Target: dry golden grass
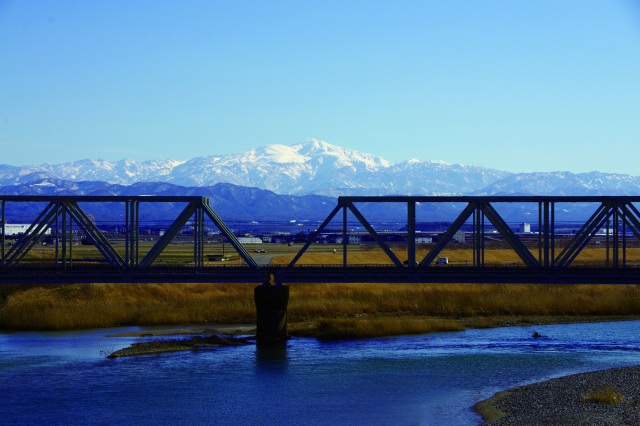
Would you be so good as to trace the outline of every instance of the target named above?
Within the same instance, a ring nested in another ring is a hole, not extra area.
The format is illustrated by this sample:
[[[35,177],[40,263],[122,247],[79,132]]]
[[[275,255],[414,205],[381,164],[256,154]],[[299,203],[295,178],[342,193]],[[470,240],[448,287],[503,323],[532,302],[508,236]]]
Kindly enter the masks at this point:
[[[428,317],[432,319],[429,326],[435,326],[434,318],[446,318],[438,327],[446,330],[452,319],[476,326],[493,326],[496,317],[621,316],[640,316],[640,286],[626,285],[443,284],[290,284],[289,321],[293,328],[309,332],[318,333],[320,329],[330,330],[328,321],[332,321],[343,330],[354,329],[361,335],[372,335],[422,332],[429,322],[416,317]],[[56,330],[134,325],[224,324],[255,323],[253,289],[257,283],[245,284],[107,284],[39,286],[14,286],[4,285],[0,287],[0,329]],[[312,245],[299,264],[342,264],[341,246]],[[349,247],[348,264],[389,264],[390,260],[379,248],[368,246]],[[519,260],[512,250],[497,247],[485,252],[485,264],[519,264]],[[606,249],[588,248],[576,260],[576,264],[602,264],[606,259]],[[163,255],[165,262],[189,262],[189,251],[185,245],[171,245]],[[454,264],[463,264],[473,257],[471,250],[448,247],[441,253]],[[274,259],[275,264],[288,264],[300,247],[272,246],[264,246],[272,253],[277,249],[282,255]],[[93,246],[74,246],[74,259],[97,257]],[[51,254],[52,247],[39,247],[31,254],[34,260]],[[627,250],[628,262],[640,259],[640,248]],[[395,252],[400,260],[406,260],[407,252],[398,247]],[[427,254],[426,248],[417,253],[417,259]]]
[[[298,333],[301,335],[307,335],[319,338],[324,340],[354,338],[368,338],[394,335],[421,334],[433,332],[452,331],[459,331],[465,329],[459,322],[445,319],[417,319],[404,317],[400,318],[387,317],[385,318],[352,318],[322,319],[310,329],[308,333]]]
[[[380,248],[356,246],[356,248],[349,248],[347,255],[347,264],[352,265],[389,265],[393,263]],[[305,254],[298,260],[297,264],[322,265],[341,265],[343,261],[342,246],[337,246],[335,254],[332,247],[315,246],[316,250]],[[525,265],[511,248],[493,248],[485,250],[484,262],[486,266]],[[571,264],[575,266],[604,266],[607,262],[607,251],[603,248],[585,248]],[[460,248],[451,246],[440,252],[439,257],[447,257],[450,264],[457,265],[473,264],[473,251],[468,248]],[[628,248],[626,253],[628,266],[640,265],[640,248]],[[284,254],[274,259],[272,263],[278,265],[287,265],[293,258],[295,254]],[[406,261],[408,255],[406,249],[391,248],[400,261]],[[426,256],[429,251],[418,249],[416,253],[416,259],[420,260]],[[538,249],[530,248],[532,255],[538,258]],[[554,255],[558,256],[562,251],[559,247]],[[610,261],[613,253],[609,252]]]
[[[624,398],[622,394],[617,390],[605,385],[601,388],[592,390],[582,397],[583,401],[611,405],[616,405],[622,402]]]
[[[161,284],[128,285],[124,284],[93,284],[89,285],[66,285],[50,287],[29,287],[8,295],[0,308],[0,327],[6,329],[32,329],[55,330],[119,326],[124,325],[156,325],[202,323],[252,323],[255,319],[255,309],[253,301],[253,285]]]
[[[288,317],[291,324],[306,323],[319,325],[322,320],[358,318],[363,324],[377,318],[391,326],[393,317],[421,317],[453,319],[480,326],[495,324],[493,317],[580,316],[632,316],[640,314],[640,285],[548,285],[504,284],[291,284]],[[134,325],[226,324],[255,323],[255,307],[253,299],[254,284],[105,284],[40,286],[15,286],[0,299],[0,329],[56,330]],[[413,325],[403,320],[408,334]],[[379,323],[371,322],[373,329],[380,328]]]
[[[332,245],[312,244],[298,261],[298,265],[341,265],[343,261],[343,245]],[[376,244],[348,245],[347,259],[349,265],[392,265],[391,261],[383,251]],[[155,261],[159,264],[174,264],[193,265],[193,243],[182,242],[169,244]],[[485,265],[523,265],[522,261],[512,249],[508,248],[504,242],[491,242],[486,249],[484,259]],[[284,265],[289,263],[301,248],[301,245],[288,246],[284,244],[257,244],[245,246],[251,255],[254,249],[265,249],[271,254],[279,254],[271,263],[277,265]],[[584,249],[572,263],[576,266],[605,266],[607,261],[607,250],[603,247],[591,246]],[[469,245],[448,244],[439,256],[448,257],[451,264],[462,265],[472,263],[473,252]],[[94,262],[102,257],[95,246],[74,244],[72,250],[73,263]],[[55,250],[53,246],[35,246],[24,259],[24,263],[39,263],[53,261]],[[205,249],[205,264],[211,266],[224,264],[219,262],[209,262],[207,255],[222,254],[222,244],[206,244]],[[640,266],[640,248],[631,247],[626,250],[626,261],[629,266]],[[230,244],[226,244],[225,255],[229,259],[225,264],[244,264]],[[407,260],[406,245],[396,244],[389,247],[401,261]],[[140,260],[150,250],[155,242],[141,241],[139,247],[139,256]],[[416,258],[420,260],[425,257],[432,245],[420,244],[416,252]],[[113,242],[115,250],[124,255],[125,247],[124,242]],[[534,257],[539,257],[536,245],[528,248]],[[556,247],[555,256],[560,254],[562,247]]]

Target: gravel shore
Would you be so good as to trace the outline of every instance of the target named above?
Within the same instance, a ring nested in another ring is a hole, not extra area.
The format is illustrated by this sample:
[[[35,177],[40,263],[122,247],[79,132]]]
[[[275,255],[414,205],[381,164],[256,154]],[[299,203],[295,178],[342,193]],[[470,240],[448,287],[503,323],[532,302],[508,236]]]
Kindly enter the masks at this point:
[[[485,419],[485,424],[498,426],[507,425],[636,425],[640,424],[640,366],[635,366],[578,374],[511,389],[497,394],[493,397],[479,403],[474,407]],[[601,401],[596,400],[603,393],[608,396]]]

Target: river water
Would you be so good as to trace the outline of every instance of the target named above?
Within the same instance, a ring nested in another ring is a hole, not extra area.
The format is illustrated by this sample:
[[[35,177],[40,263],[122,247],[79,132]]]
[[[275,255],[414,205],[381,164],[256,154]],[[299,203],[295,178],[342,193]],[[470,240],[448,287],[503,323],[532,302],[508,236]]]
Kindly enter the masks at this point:
[[[507,388],[570,374],[614,367],[640,364],[639,321],[515,327],[362,340],[327,342],[297,338],[291,339],[285,348],[265,350],[252,345],[106,360],[105,355],[142,339],[126,337],[106,337],[111,334],[142,329],[132,328],[56,333],[0,333],[0,422],[4,424],[172,424],[270,425],[356,424],[383,425],[474,425],[482,419],[470,409],[477,402]],[[532,338],[533,331],[537,331],[544,337]]]

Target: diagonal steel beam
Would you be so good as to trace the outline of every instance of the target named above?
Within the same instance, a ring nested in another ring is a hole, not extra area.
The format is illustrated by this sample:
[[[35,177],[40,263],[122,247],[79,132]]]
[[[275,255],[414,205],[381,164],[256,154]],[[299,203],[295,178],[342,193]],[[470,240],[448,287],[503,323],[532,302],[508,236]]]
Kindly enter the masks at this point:
[[[637,238],[640,238],[640,212],[630,203],[626,203],[621,206],[621,209],[625,214],[628,221],[627,223],[632,230],[634,234]]]
[[[540,267],[540,263],[520,240],[518,237],[493,207],[490,203],[480,203],[480,208],[488,219],[495,227],[498,232],[502,235],[505,240],[522,260],[526,266],[536,269]]]
[[[318,236],[332,220],[342,207],[339,203],[332,211],[329,215],[322,223],[307,239],[304,245],[301,249],[291,261],[287,267],[289,268],[293,267],[306,251],[311,244],[315,241]]]
[[[64,203],[73,220],[78,224],[87,237],[95,246],[109,264],[120,269],[124,269],[126,265],[126,262],[100,230],[95,225],[84,211],[79,207],[75,201],[65,201]]]
[[[431,264],[457,232],[473,213],[477,206],[475,202],[470,202],[444,233],[440,237],[435,245],[423,259],[419,265],[420,268],[429,266]]]
[[[597,230],[601,228],[605,221],[609,219],[615,210],[609,203],[603,202],[585,223],[574,237],[553,262],[554,267],[561,269],[567,268],[584,248],[595,234]]]
[[[253,268],[259,268],[259,266],[249,253],[217,214],[211,207],[208,199],[203,197],[200,205],[204,210],[204,211],[214,223],[219,230],[223,233],[229,242],[240,256],[246,263],[249,266]]]
[[[5,257],[4,261],[4,265],[11,266],[19,263],[26,255],[46,231],[57,217],[60,207],[59,203],[50,202],[38,216],[34,222],[30,225],[22,236],[11,248]]]
[[[150,266],[170,243],[173,239],[184,226],[198,208],[197,204],[190,202],[179,215],[169,227],[164,234],[152,247],[138,265],[138,267],[142,268]]]
[[[349,209],[365,228],[387,255],[394,264],[398,267],[402,268],[403,266],[402,262],[395,255],[377,233],[374,229],[359,211],[352,202],[348,202],[346,205],[348,209]]]

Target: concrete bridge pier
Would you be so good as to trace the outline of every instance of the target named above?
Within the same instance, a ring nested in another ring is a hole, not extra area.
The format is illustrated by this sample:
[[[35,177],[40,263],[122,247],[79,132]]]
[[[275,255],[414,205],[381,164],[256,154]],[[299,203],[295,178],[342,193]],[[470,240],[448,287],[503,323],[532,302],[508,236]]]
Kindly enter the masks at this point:
[[[254,297],[257,315],[256,320],[256,336],[258,345],[283,345],[288,340],[287,329],[287,310],[289,295],[289,287],[285,286],[280,283],[272,284],[272,276],[269,276],[262,285],[255,287],[254,292]]]

